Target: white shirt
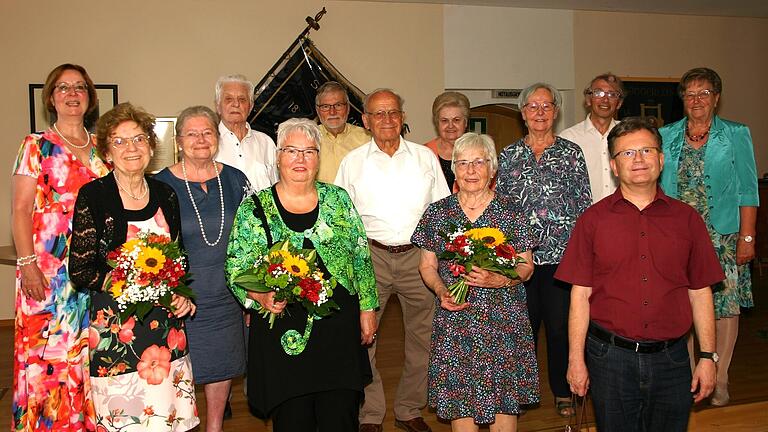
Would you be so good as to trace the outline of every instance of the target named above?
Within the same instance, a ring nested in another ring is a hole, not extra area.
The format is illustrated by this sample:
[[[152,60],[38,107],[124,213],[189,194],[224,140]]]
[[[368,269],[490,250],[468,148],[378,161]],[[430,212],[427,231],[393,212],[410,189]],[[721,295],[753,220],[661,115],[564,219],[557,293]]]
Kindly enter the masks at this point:
[[[351,151],[342,161],[334,183],[346,189],[362,219],[368,237],[389,246],[410,244],[410,239],[427,206],[431,203],[448,196],[450,192],[438,161],[433,152],[425,146],[407,141],[401,138],[399,147],[391,157],[380,149],[373,140]]]
[[[597,130],[588,115],[585,120],[561,132],[559,136],[577,144],[582,149],[586,162],[589,176],[592,195],[592,202],[595,203],[614,192],[618,186],[618,179],[613,175],[610,165],[610,155],[608,151],[607,138],[610,131],[618,124],[617,120],[612,120],[608,129],[604,135]]]
[[[246,175],[254,190],[260,190],[268,187],[277,182],[278,178],[276,167],[276,146],[274,142],[268,135],[254,130],[246,123],[248,131],[242,141],[221,122],[219,126],[220,141],[216,160],[239,169]]]

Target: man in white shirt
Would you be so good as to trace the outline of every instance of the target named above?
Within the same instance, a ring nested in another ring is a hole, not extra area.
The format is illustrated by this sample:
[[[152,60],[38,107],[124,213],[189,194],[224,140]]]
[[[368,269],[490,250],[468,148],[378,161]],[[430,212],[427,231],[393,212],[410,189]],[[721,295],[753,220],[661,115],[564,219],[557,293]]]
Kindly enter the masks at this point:
[[[410,432],[427,432],[431,430],[422,418],[421,409],[426,405],[427,373],[432,319],[435,307],[434,296],[422,282],[418,269],[420,251],[409,240],[427,205],[450,194],[437,159],[427,147],[404,140],[400,135],[403,123],[402,98],[390,89],[376,89],[365,98],[364,126],[372,133],[373,139],[349,153],[342,161],[335,182],[348,191],[363,221],[369,240],[379,294],[380,309],[377,313],[377,320],[381,318],[391,294],[397,294],[402,307],[405,332],[405,358],[401,379],[394,400],[395,426]],[[376,342],[368,349],[374,380],[365,390],[365,401],[360,413],[360,432],[381,432],[386,409],[383,385],[375,364]]]
[[[328,183],[333,183],[338,171],[339,166],[343,158],[352,150],[370,141],[370,134],[364,129],[358,126],[347,123],[350,107],[349,100],[346,89],[336,81],[328,81],[318,88],[316,96],[316,108],[318,117],[321,123],[320,129],[321,135],[321,146],[322,156],[320,160],[317,180]]]
[[[253,106],[254,96],[254,86],[244,75],[234,74],[220,77],[217,81],[215,89],[215,101],[216,109],[221,119],[219,126],[220,141],[216,160],[239,169],[244,172],[255,191],[266,188],[277,182],[276,157],[276,147],[274,142],[268,135],[252,129],[246,120]]]
[[[624,95],[623,83],[620,78],[611,73],[605,73],[594,78],[584,91],[586,107],[591,111],[585,120],[563,131],[559,135],[563,138],[576,143],[582,149],[587,165],[592,193],[593,204],[614,192],[618,186],[618,180],[612,173],[610,166],[610,156],[608,152],[607,141],[608,134],[618,122],[614,118],[623,101]]]

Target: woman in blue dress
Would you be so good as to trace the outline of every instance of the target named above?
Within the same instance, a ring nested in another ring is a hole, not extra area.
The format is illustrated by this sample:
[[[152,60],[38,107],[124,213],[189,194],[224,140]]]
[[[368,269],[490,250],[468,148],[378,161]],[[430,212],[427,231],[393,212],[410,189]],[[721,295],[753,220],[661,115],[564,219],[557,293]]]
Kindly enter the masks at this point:
[[[190,286],[196,294],[197,314],[186,322],[195,383],[204,385],[206,401],[206,431],[221,431],[224,411],[230,392],[232,378],[243,375],[245,367],[245,350],[243,313],[238,303],[227,287],[224,272],[228,239],[237,208],[250,188],[247,178],[239,169],[213,161],[218,148],[218,115],[208,108],[203,106],[193,106],[182,111],[176,122],[176,137],[182,157],[180,162],[159,172],[155,178],[170,185],[179,197],[183,243],[188,254],[192,281]]]

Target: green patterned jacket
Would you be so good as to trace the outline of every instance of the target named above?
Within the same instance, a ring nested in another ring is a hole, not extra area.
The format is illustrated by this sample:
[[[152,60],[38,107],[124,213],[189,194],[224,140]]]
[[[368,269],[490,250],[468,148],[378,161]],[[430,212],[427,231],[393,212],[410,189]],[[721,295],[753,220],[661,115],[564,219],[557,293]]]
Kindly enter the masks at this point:
[[[318,218],[313,228],[304,232],[294,232],[287,227],[280,216],[272,195],[271,187],[255,193],[263,207],[272,238],[274,242],[290,239],[291,243],[298,248],[302,247],[305,236],[310,240],[329,271],[350,293],[359,295],[360,310],[376,309],[379,305],[379,301],[367,237],[360,217],[345,190],[336,186],[316,181],[320,209]],[[228,257],[225,268],[228,285],[240,303],[247,308],[257,308],[257,303],[248,297],[245,290],[235,285],[232,280],[251,267],[257,259],[265,255],[268,249],[266,235],[260,219],[253,214],[255,205],[252,196],[244,200],[237,211],[228,246]]]

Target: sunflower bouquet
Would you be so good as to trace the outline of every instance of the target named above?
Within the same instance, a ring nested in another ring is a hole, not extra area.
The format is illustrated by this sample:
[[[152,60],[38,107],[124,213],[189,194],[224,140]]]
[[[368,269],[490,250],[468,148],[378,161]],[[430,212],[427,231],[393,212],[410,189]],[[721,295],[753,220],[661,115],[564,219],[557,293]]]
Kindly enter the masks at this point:
[[[171,311],[175,308],[171,304],[173,294],[193,299],[194,294],[187,284],[189,275],[186,271],[185,257],[178,244],[165,235],[159,235],[143,230],[133,239],[128,241],[107,255],[107,263],[112,269],[105,282],[106,289],[116,301],[120,312],[121,322],[125,322],[133,315],[141,322],[157,304]]]
[[[508,238],[500,229],[492,227],[471,228],[468,224],[463,231],[454,227],[451,233],[440,235],[446,240],[445,251],[440,254],[438,258],[450,261],[449,268],[454,277],[458,276],[459,280],[448,287],[448,291],[454,298],[457,304],[465,303],[468,290],[468,286],[465,279],[460,276],[470,272],[474,266],[515,279],[519,277],[516,268],[519,263],[524,263],[525,259],[519,256],[513,246],[508,242]]]
[[[263,293],[275,291],[274,302],[298,303],[307,311],[309,319],[326,317],[340,308],[331,298],[336,285],[336,278],[325,279],[323,273],[316,264],[316,251],[305,249],[297,249],[288,241],[282,241],[273,245],[265,256],[257,260],[252,267],[234,279],[234,283],[246,290]],[[259,310],[265,319],[268,315],[270,328],[272,328],[277,315],[264,309]]]

